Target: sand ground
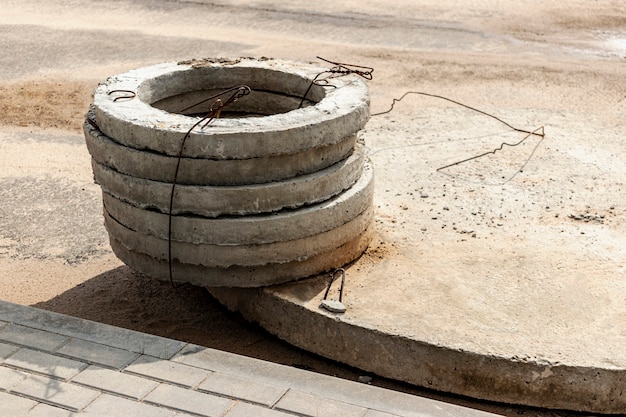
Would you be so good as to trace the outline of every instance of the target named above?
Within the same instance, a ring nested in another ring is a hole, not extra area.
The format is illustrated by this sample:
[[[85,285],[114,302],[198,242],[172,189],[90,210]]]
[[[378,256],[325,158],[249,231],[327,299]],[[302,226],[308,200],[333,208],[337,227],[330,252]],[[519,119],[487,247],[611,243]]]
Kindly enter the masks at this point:
[[[320,56],[376,68],[370,85],[373,113],[387,110],[392,100],[410,89],[442,95],[498,115],[514,125],[528,129],[558,127],[558,134],[528,144],[520,154],[508,154],[505,165],[487,161],[450,172],[467,192],[478,192],[486,205],[493,196],[492,190],[513,175],[536,186],[522,200],[542,192],[541,182],[557,179],[563,184],[559,208],[544,206],[543,226],[575,215],[562,240],[579,249],[582,264],[586,253],[602,253],[617,273],[626,274],[624,235],[626,204],[622,142],[626,135],[626,6],[620,1],[568,1],[555,5],[534,0],[521,2],[479,1],[364,2],[296,1],[284,5],[263,1],[61,1],[1,1],[0,25],[0,295],[2,299],[353,379],[363,374],[291,347],[226,311],[202,289],[186,286],[177,289],[134,273],[112,255],[102,223],[99,187],[93,183],[89,159],[80,128],[96,84],[116,73],[159,62],[207,56],[263,56],[308,61]],[[502,141],[516,139],[500,125],[443,100],[412,96],[397,105],[393,113],[372,118],[365,133],[371,157],[383,178],[392,164],[408,164],[399,145],[416,147],[424,153],[443,152],[437,142],[410,141],[427,135],[458,144],[443,158],[432,163],[452,162],[497,147]],[[435,191],[416,182],[376,190],[380,236],[365,256],[376,262],[403,248],[402,242],[385,241],[384,233],[401,224],[410,229],[429,252],[441,241],[441,229],[459,239],[481,239],[501,226],[521,240],[534,226],[522,206],[505,221],[486,218],[478,204],[463,214],[430,213],[424,204]],[[422,390],[375,378],[373,383],[511,415],[563,415],[568,414],[487,404]],[[524,178],[519,169],[538,160],[551,165],[545,176]],[[569,157],[580,161],[580,169],[560,179],[559,163]],[[584,236],[579,227],[588,215],[598,227]],[[571,148],[568,144],[568,129],[576,132]]]

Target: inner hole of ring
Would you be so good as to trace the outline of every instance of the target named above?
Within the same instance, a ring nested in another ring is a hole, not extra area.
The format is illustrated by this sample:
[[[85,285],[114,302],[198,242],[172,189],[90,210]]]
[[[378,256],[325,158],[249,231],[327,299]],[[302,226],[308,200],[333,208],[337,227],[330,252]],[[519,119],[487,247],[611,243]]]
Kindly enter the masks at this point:
[[[250,86],[250,93],[229,104],[222,109],[219,118],[259,117],[285,113],[298,109],[314,105],[325,97],[325,89],[318,85],[312,84],[312,80],[299,75],[257,68],[222,68],[218,70],[214,68],[201,68],[177,73],[167,74],[144,82],[140,89],[142,99],[154,107],[167,112],[193,117],[203,117],[219,107],[218,98],[223,105],[236,91],[226,91],[242,85]],[[210,98],[221,93],[220,97]],[[204,72],[199,74],[194,72]]]

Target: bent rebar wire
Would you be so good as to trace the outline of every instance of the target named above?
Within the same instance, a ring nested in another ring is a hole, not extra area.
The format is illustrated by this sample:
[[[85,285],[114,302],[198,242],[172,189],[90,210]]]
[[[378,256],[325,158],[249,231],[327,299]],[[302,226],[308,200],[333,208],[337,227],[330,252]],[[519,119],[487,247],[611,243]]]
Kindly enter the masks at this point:
[[[206,128],[213,120],[220,117],[223,109],[227,106],[237,101],[246,95],[250,94],[251,90],[246,84],[241,86],[233,87],[212,96],[181,111],[182,112],[211,100],[215,100],[210,107],[209,112],[195,123],[191,127],[186,133],[181,142],[176,164],[170,197],[168,216],[168,259],[169,277],[171,285],[175,288],[178,288],[174,283],[173,277],[172,240],[172,223],[175,188],[177,184],[177,179],[186,141],[189,137],[194,129],[203,123],[202,129]],[[224,96],[230,92],[234,93],[223,102],[220,97]]]

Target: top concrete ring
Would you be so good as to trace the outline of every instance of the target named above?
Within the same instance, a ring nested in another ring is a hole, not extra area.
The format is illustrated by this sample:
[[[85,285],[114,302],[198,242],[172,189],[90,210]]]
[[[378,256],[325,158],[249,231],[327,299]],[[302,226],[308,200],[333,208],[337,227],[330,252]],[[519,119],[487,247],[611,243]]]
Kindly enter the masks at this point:
[[[362,129],[369,118],[369,96],[366,82],[357,75],[351,74],[328,79],[328,85],[311,84],[316,76],[329,68],[280,60],[243,58],[234,60],[204,60],[153,65],[111,77],[97,87],[94,94],[96,121],[102,132],[126,146],[173,156],[179,155],[182,140],[194,124],[199,121],[199,117],[169,112],[156,107],[165,102],[162,108],[177,108],[201,97],[207,98],[211,93],[246,84],[254,91],[265,94],[270,93],[275,100],[257,99],[257,106],[266,106],[249,112],[262,116],[214,119],[206,128],[195,127],[186,141],[183,156],[191,158],[222,159],[244,159],[284,154],[294,154],[307,149],[334,144]],[[297,108],[308,89],[306,106]],[[243,103],[247,96],[239,100]]]

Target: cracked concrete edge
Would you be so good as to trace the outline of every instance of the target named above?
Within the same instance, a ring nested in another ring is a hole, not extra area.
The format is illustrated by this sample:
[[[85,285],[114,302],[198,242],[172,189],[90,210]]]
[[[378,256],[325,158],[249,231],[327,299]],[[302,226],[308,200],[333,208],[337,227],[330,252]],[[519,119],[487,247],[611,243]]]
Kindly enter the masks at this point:
[[[240,159],[211,159],[182,157],[177,179],[178,184],[226,186],[265,183],[285,180],[324,169],[350,156],[353,151],[357,138],[355,134],[346,137],[334,144],[304,150],[294,154],[283,154],[256,158]],[[172,182],[178,159],[179,158],[149,151],[144,151],[123,145],[108,137],[94,126],[95,116],[92,108],[87,115],[83,128],[85,140],[91,156],[100,164],[132,177],[164,182]]]
[[[241,59],[231,64],[209,64],[201,68],[186,64],[168,63],[142,68],[111,77],[98,86],[94,94],[95,119],[103,133],[124,145],[139,149],[145,149],[177,157],[182,138],[199,119],[166,112],[151,106],[151,102],[192,89],[223,88],[249,81],[252,88],[284,90],[283,84],[290,84],[296,78],[297,90],[304,94],[317,74],[326,68],[288,61]],[[214,119],[210,128],[192,131],[185,144],[186,156],[218,159],[253,158],[279,154],[292,154],[310,148],[334,144],[362,129],[369,119],[369,97],[367,84],[356,74],[332,79],[335,88],[326,90],[314,84],[312,90],[319,91],[320,101],[314,105],[271,116],[234,119]],[[114,101],[117,96],[108,94],[116,90],[129,90],[136,93],[136,97]],[[205,85],[221,80],[225,85]]]
[[[240,215],[275,212],[287,208],[295,208],[327,200],[349,188],[360,178],[364,166],[365,150],[363,145],[357,145],[354,152],[346,159],[323,170],[284,181],[262,184],[225,187],[181,185],[176,186],[173,214],[184,214],[189,213],[207,217],[217,217],[221,215]],[[108,193],[142,208],[154,208],[164,213],[169,213],[169,209],[172,184],[136,178],[125,175],[99,164],[92,157],[92,168],[96,182]]]
[[[626,370],[599,366],[587,367],[502,357],[479,351],[465,351],[412,339],[410,335],[385,333],[362,325],[357,320],[353,320],[304,305],[308,300],[301,300],[282,285],[269,288],[254,289],[232,288],[208,288],[212,295],[228,308],[241,314],[248,320],[259,324],[271,333],[296,346],[325,357],[385,377],[440,391],[453,393],[486,400],[546,408],[610,414],[623,414],[626,408]],[[324,284],[314,278],[310,280],[313,293],[320,293]]]
[[[367,248],[374,235],[374,221],[369,228],[349,242],[328,252],[315,255],[305,260],[278,264],[271,264],[255,267],[248,267],[236,266],[228,268],[216,268],[172,262],[173,280],[179,282],[185,282],[195,285],[207,287],[219,287],[223,286],[238,287],[256,287],[272,285],[291,281],[327,272],[347,264],[359,257]],[[127,249],[124,244],[110,236],[110,243],[115,255],[127,265],[139,272],[160,280],[169,280],[169,263],[138,252]]]
[[[234,245],[255,245],[299,239],[328,231],[349,221],[372,205],[374,189],[374,171],[370,162],[366,161],[361,177],[352,187],[332,198],[323,202],[293,210],[286,210],[268,214],[249,216],[234,216],[214,218],[181,215],[172,217],[172,240],[197,244]],[[105,208],[117,221],[128,228],[143,234],[157,237],[161,239],[167,239],[169,234],[169,216],[160,212],[138,208],[103,191],[103,200]]]

